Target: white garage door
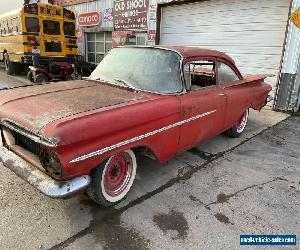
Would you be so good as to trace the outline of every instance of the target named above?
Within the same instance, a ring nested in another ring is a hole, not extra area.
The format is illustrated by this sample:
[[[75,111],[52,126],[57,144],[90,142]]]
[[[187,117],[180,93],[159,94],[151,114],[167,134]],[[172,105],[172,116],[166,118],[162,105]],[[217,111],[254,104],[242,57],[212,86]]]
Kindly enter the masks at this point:
[[[290,0],[212,0],[210,1],[197,2],[186,4],[174,5],[162,7],[161,30],[160,44],[165,45],[184,45],[197,46],[219,50],[228,53],[235,60],[237,65],[243,74],[260,73],[272,73],[277,76],[281,58],[289,9]],[[272,83],[276,83],[276,78],[273,78]]]

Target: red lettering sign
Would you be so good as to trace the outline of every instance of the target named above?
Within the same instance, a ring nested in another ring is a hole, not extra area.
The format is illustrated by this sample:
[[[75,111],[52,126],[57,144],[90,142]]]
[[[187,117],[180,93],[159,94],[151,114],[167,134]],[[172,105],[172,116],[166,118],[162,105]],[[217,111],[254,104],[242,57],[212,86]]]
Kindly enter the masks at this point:
[[[78,22],[80,26],[95,26],[99,25],[99,24],[101,20],[101,16],[99,12],[88,12],[86,13],[81,13],[78,17]]]
[[[133,30],[147,30],[147,17],[149,2],[149,0],[115,0],[114,3],[113,19],[114,23],[114,27],[116,31]]]

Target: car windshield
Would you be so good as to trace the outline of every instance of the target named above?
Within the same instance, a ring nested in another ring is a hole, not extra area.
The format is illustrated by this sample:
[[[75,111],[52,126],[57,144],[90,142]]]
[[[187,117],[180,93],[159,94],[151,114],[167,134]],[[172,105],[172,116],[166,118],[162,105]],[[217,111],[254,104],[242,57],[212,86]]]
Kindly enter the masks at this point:
[[[91,80],[100,80],[117,85],[131,87],[135,89],[165,94],[172,94],[182,92],[182,84],[180,74],[180,56],[175,52],[161,49],[132,47],[132,48],[125,47],[121,48],[115,48],[109,52],[93,72],[90,77]]]

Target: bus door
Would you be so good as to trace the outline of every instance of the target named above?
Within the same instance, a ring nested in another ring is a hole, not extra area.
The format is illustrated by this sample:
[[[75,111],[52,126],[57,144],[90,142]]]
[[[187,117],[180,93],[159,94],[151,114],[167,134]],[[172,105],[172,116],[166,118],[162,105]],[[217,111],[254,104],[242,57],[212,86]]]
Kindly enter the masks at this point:
[[[56,56],[54,57],[60,56],[64,56],[63,50],[62,27],[62,22],[58,19],[50,19],[44,18],[42,19],[41,20],[41,55],[44,56]]]

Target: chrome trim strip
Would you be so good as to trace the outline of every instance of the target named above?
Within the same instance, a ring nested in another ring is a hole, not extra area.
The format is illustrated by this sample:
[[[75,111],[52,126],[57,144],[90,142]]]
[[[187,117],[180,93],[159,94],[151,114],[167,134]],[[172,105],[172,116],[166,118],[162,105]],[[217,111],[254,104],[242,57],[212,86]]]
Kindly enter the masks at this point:
[[[55,143],[48,139],[40,135],[37,135],[32,131],[26,128],[24,128],[20,125],[19,124],[8,119],[4,119],[0,121],[0,124],[7,128],[25,136],[30,139],[37,143],[50,147],[56,147],[57,145]]]
[[[154,135],[165,131],[178,126],[204,117],[216,112],[216,110],[212,110],[199,115],[195,116],[189,118],[170,125],[161,128],[147,133],[127,140],[121,142],[104,148],[81,156],[74,159],[69,162],[71,163],[75,163],[81,161],[103,154],[107,152],[123,146],[140,140]]]

